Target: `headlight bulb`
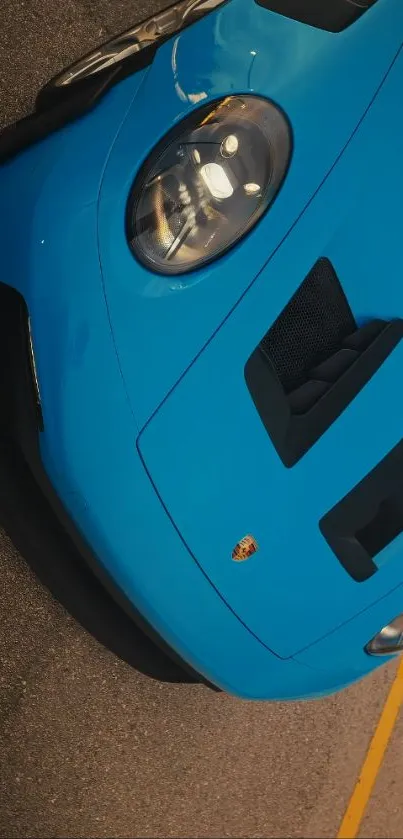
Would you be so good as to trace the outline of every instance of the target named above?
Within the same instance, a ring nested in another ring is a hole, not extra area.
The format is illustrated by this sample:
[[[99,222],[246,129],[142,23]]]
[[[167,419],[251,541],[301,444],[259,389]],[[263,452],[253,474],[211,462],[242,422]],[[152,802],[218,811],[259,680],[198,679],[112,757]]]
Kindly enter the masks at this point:
[[[203,166],[200,171],[201,176],[206,186],[213,198],[220,200],[229,198],[233,195],[234,190],[225,169],[219,163],[208,163]]]
[[[261,192],[261,187],[257,184],[252,183],[248,183],[244,185],[244,189],[245,193],[249,196],[255,196],[259,193]]]
[[[221,146],[221,153],[223,157],[229,158],[235,155],[239,148],[239,142],[237,136],[232,134],[226,137]]]

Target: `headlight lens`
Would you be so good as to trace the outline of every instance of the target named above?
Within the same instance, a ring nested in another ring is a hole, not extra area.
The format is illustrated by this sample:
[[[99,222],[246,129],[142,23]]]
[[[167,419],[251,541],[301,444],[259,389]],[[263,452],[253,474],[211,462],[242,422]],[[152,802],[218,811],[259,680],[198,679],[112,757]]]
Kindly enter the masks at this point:
[[[284,116],[268,99],[246,95],[226,98],[199,110],[177,129],[165,138],[148,160],[134,185],[128,206],[128,238],[133,251],[140,261],[157,272],[168,274],[179,274],[198,268],[220,255],[236,242],[257,222],[274,198],[285,175],[291,151],[290,128]]]
[[[403,615],[399,615],[392,622],[381,629],[379,633],[368,643],[365,649],[367,653],[378,656],[394,654],[403,652]]]
[[[173,35],[228,0],[183,0],[123,33],[84,57],[75,63],[69,68],[58,75],[52,82],[52,86],[63,87],[93,75],[142,51]]]

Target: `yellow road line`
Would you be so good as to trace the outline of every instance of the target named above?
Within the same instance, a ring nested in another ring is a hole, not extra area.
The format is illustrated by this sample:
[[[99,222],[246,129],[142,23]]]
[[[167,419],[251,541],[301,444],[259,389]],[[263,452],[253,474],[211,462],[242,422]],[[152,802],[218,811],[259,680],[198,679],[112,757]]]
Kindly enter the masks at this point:
[[[355,839],[358,833],[363,816],[384,756],[400,707],[403,701],[403,659],[400,664],[395,678],[388,695],[359,776],[339,830],[337,839]]]

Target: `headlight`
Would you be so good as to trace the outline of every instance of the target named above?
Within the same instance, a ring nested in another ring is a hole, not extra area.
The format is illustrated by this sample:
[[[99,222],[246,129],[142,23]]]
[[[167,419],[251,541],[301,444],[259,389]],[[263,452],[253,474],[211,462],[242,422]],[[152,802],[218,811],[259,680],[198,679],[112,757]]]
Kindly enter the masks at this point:
[[[160,42],[171,36],[228,0],[183,0],[113,39],[81,59],[59,75],[51,83],[52,87],[64,87],[101,71]]]
[[[378,634],[368,643],[365,649],[368,654],[380,656],[403,652],[403,614],[394,619],[391,623],[382,628]]]
[[[158,273],[179,274],[198,268],[220,255],[239,240],[260,218],[277,193],[287,169],[291,148],[290,128],[284,116],[269,100],[254,96],[230,96],[200,109],[163,140],[146,163],[135,182],[128,204],[127,229],[130,246],[140,261]]]

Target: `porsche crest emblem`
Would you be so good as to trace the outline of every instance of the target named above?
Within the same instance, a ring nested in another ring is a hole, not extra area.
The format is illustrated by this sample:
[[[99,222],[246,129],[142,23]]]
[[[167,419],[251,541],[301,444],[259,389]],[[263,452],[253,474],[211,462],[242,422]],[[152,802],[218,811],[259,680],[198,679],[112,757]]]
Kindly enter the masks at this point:
[[[254,554],[258,551],[259,547],[257,542],[252,535],[247,535],[238,542],[234,549],[232,553],[232,559],[237,562],[241,562],[247,560]]]

